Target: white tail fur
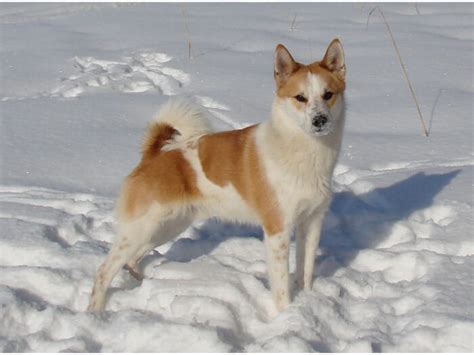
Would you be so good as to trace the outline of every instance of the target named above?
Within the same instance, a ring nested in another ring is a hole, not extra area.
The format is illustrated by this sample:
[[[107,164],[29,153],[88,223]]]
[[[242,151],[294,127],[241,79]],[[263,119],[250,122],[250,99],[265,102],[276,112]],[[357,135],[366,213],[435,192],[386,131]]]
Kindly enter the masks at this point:
[[[189,100],[181,99],[173,99],[164,104],[153,119],[151,123],[162,123],[167,124],[179,131],[180,135],[176,137],[176,141],[181,141],[208,133],[212,131],[208,118],[207,113],[200,105]]]

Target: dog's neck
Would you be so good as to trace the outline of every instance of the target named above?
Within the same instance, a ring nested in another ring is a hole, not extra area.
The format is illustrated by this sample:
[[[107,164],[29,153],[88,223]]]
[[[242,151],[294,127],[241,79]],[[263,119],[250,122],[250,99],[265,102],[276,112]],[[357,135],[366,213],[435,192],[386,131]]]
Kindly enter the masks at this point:
[[[283,117],[285,113],[274,104],[272,111],[272,117],[261,125],[260,135],[259,140],[267,153],[267,157],[273,161],[273,163],[281,167],[285,167],[284,171],[289,173],[298,175],[302,181],[309,181],[314,180],[314,178],[330,180],[338,157],[341,144],[344,122],[344,110],[342,107],[337,125],[331,133],[325,136],[311,136],[295,125],[291,124],[288,120]]]

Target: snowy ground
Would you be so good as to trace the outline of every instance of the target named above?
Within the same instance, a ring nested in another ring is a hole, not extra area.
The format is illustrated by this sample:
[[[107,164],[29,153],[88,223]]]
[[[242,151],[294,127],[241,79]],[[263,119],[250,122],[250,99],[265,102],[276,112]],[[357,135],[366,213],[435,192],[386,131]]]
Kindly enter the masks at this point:
[[[1,160],[0,205],[0,350],[5,351],[150,351],[473,351],[474,320],[473,293],[474,246],[473,237],[473,4],[379,4],[391,24],[420,101],[431,134],[429,138],[422,137],[417,115],[383,22],[375,11],[367,28],[367,15],[376,4],[98,4],[4,4],[0,4],[0,144]],[[259,228],[207,221],[197,223],[174,242],[164,245],[144,260],[145,280],[140,284],[123,271],[115,279],[105,314],[84,313],[97,266],[104,259],[114,235],[113,203],[122,179],[138,161],[140,141],[146,124],[159,105],[173,95],[190,95],[211,111],[218,129],[238,128],[267,118],[273,94],[272,57],[275,44],[284,43],[299,61],[318,60],[331,38],[339,35],[345,48],[348,72],[347,125],[340,162],[335,171],[333,203],[325,221],[312,292],[299,292],[290,308],[272,320],[274,310],[267,286],[262,237]],[[188,58],[188,37],[192,42],[192,59]]]

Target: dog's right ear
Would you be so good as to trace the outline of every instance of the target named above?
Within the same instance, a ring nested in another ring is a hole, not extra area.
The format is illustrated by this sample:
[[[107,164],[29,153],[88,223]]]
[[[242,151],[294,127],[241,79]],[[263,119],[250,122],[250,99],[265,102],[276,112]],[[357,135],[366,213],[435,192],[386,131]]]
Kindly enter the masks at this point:
[[[281,86],[288,78],[294,72],[299,68],[299,64],[295,61],[287,49],[282,44],[278,44],[275,50],[274,65],[274,76],[277,87]]]

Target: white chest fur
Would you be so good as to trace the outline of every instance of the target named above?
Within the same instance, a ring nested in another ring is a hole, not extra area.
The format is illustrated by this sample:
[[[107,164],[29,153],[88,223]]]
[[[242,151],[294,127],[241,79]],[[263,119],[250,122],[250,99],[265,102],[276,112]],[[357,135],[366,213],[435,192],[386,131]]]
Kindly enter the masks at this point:
[[[307,213],[319,208],[325,209],[330,201],[332,175],[340,150],[344,120],[342,115],[333,132],[326,136],[313,137],[293,126],[285,124],[285,120],[279,119],[278,112],[274,111],[272,119],[262,124],[257,132],[257,142],[270,183],[276,192],[286,220],[291,223],[303,213]]]

